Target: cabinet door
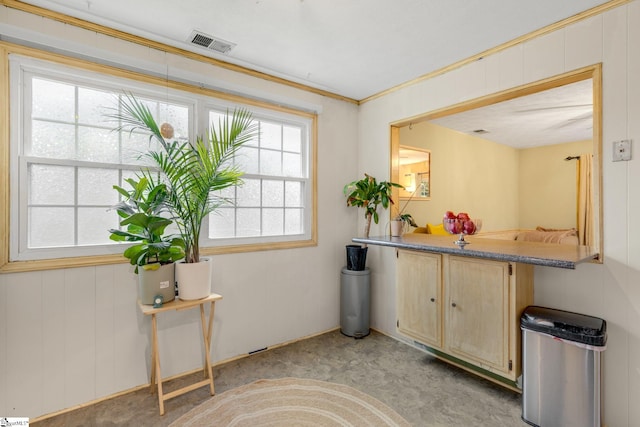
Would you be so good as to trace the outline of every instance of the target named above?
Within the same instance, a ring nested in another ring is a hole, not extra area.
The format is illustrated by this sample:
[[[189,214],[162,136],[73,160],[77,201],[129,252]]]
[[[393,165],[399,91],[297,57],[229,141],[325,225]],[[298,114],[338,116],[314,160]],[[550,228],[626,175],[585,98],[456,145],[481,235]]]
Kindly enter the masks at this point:
[[[422,343],[440,348],[442,342],[441,321],[441,299],[442,293],[441,262],[441,255],[437,254],[399,250],[397,266],[397,297],[398,331],[402,334],[410,337]]]
[[[509,272],[508,263],[453,256],[449,256],[445,266],[445,280],[447,284],[447,291],[445,308],[446,326],[445,348],[451,354],[476,363],[480,366],[490,370],[509,372]]]

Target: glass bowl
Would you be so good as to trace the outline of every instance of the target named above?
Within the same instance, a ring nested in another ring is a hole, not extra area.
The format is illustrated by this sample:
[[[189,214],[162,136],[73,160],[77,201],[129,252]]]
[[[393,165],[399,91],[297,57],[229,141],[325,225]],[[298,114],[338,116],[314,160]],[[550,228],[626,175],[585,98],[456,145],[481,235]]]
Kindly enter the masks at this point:
[[[467,216],[465,217],[449,218],[447,217],[443,218],[443,228],[449,233],[459,235],[458,240],[454,241],[456,245],[463,247],[469,243],[469,242],[464,239],[465,235],[472,235],[478,233],[482,226],[482,220],[478,218],[473,219]]]

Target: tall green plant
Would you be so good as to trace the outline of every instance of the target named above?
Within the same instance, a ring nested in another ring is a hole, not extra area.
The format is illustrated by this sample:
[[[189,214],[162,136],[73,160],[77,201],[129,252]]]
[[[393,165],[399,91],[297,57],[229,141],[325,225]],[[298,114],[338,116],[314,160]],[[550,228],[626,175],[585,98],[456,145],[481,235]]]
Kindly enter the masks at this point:
[[[150,142],[154,140],[160,144],[160,149],[147,151],[145,155],[152,160],[160,175],[157,179],[153,170],[143,170],[144,176],[155,184],[158,179],[166,185],[168,194],[167,202],[185,244],[185,262],[190,263],[200,262],[199,242],[203,221],[220,206],[230,203],[228,199],[218,196],[216,192],[242,183],[241,178],[243,174],[232,162],[233,157],[244,144],[258,136],[258,126],[247,109],[237,109],[222,117],[217,125],[212,125],[205,136],[197,136],[194,142],[169,141],[164,138],[148,107],[132,95],[120,97],[119,112],[110,116],[120,122],[117,129],[132,132],[138,130],[148,133]]]
[[[365,178],[345,185],[343,192],[347,198],[347,206],[364,207],[366,220],[365,224],[364,237],[369,237],[370,226],[372,218],[377,225],[379,219],[377,208],[381,205],[386,209],[394,203],[392,199],[392,187],[404,188],[400,184],[384,181],[378,183],[375,178],[365,173]]]

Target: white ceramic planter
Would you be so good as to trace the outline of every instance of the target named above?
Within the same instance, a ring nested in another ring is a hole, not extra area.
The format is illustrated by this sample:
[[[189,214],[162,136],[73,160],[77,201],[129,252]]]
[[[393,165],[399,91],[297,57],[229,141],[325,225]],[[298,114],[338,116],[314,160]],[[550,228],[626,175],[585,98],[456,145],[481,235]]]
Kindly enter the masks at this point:
[[[391,223],[391,236],[393,237],[397,237],[402,235],[403,227],[403,221],[391,220],[390,225]]]
[[[211,291],[212,261],[208,258],[201,258],[199,263],[188,263],[180,262],[176,263],[176,268],[175,273],[178,290],[178,297],[182,300],[195,300],[204,298],[210,295]]]

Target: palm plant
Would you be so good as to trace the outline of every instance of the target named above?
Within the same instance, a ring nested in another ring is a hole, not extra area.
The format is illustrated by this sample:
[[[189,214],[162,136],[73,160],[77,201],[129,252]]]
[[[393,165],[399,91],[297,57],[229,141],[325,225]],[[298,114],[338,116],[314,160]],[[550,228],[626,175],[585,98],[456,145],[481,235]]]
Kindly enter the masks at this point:
[[[365,238],[369,238],[369,232],[372,218],[377,225],[379,219],[377,208],[381,205],[385,209],[394,203],[392,199],[392,187],[404,188],[400,184],[384,181],[378,183],[375,178],[365,173],[365,178],[345,185],[343,191],[347,199],[347,206],[363,207],[365,210],[365,217],[366,219],[364,233]]]
[[[199,242],[202,225],[207,216],[231,201],[219,195],[220,190],[240,184],[243,173],[233,163],[233,157],[244,144],[258,136],[258,124],[254,122],[251,113],[244,109],[237,109],[221,118],[216,126],[212,125],[205,136],[198,136],[193,144],[188,141],[169,141],[165,138],[147,106],[132,95],[127,94],[119,99],[119,112],[109,116],[120,121],[117,129],[131,132],[139,130],[148,134],[150,143],[154,140],[159,143],[160,149],[147,151],[144,155],[151,159],[159,174],[154,170],[143,170],[143,174],[152,184],[165,183],[167,190],[167,203],[184,241],[185,263],[195,263],[200,261],[200,251]]]

